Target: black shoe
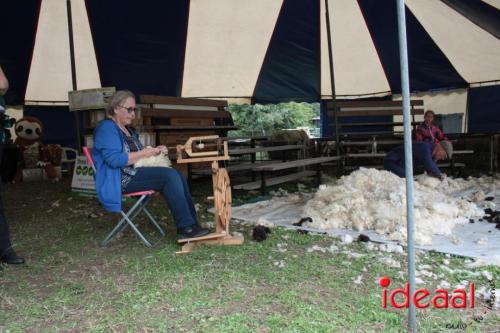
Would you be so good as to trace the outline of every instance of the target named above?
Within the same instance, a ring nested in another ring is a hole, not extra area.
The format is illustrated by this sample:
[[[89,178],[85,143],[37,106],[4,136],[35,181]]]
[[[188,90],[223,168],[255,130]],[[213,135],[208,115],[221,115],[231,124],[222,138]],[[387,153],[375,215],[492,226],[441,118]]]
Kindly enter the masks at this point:
[[[23,264],[25,263],[25,259],[16,255],[16,254],[12,248],[8,248],[10,249],[5,250],[3,254],[1,255],[0,260],[1,262],[9,264]]]
[[[189,238],[200,237],[208,234],[210,230],[203,228],[197,224],[191,226],[187,227],[179,228],[177,230],[177,234],[183,238]]]

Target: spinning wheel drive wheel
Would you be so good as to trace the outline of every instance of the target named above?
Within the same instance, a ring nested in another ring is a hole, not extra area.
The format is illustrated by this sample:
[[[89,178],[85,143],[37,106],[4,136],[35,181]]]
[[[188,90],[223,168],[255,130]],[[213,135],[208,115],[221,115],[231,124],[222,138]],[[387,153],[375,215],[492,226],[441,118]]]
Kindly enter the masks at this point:
[[[231,206],[232,202],[230,182],[229,176],[226,169],[217,169],[217,171],[214,182],[215,187],[214,190],[214,203],[216,211],[218,221],[223,229],[228,233],[229,231],[229,226],[231,218]]]

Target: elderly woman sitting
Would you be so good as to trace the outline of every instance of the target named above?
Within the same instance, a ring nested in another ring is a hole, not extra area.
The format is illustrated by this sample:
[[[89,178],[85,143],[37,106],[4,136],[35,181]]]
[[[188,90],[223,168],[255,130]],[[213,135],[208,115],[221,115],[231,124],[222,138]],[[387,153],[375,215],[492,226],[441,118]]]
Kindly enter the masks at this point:
[[[422,141],[430,143],[434,145],[442,141],[447,140],[446,136],[444,134],[438,126],[433,123],[435,114],[432,110],[427,110],[424,115],[424,122],[420,124],[417,128],[416,133],[416,141]]]
[[[94,132],[94,146],[92,154],[97,172],[95,176],[96,184],[96,190],[99,200],[106,209],[113,212],[121,212],[121,196],[123,192],[134,192],[148,190],[155,190],[160,192],[167,203],[177,226],[177,233],[182,237],[188,238],[206,235],[209,231],[199,226],[193,201],[186,181],[183,175],[175,169],[166,167],[146,167],[134,168],[134,164],[143,158],[154,156],[167,152],[167,148],[163,146],[144,148],[139,140],[138,135],[130,125],[135,117],[136,107],[135,96],[129,91],[123,90],[115,92],[108,104],[107,112],[111,119],[101,121]]]

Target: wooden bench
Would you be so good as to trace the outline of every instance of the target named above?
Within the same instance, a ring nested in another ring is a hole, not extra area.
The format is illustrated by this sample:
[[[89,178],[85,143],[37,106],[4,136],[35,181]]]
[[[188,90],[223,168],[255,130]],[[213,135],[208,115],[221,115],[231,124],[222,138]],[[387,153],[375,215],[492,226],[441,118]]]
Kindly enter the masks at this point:
[[[190,98],[185,98],[165,96],[140,95],[140,109],[138,117],[142,123],[138,124],[139,130],[150,130],[156,132],[156,145],[162,144],[174,148],[178,144],[184,144],[189,137],[216,134],[222,137],[226,137],[229,130],[237,129],[233,122],[232,117],[230,112],[225,110],[227,106],[227,101],[223,100],[217,100]]]
[[[256,161],[256,153],[269,152],[276,152],[299,151],[299,152],[305,149],[305,145],[282,145],[278,146],[266,146],[238,148],[229,148],[229,155],[233,157],[237,156],[250,155],[251,157],[250,163],[247,161],[240,163],[231,164],[236,161],[232,157],[225,169],[231,174],[232,173],[251,170],[257,166],[270,164],[271,163],[275,163],[279,162],[275,160],[267,161],[269,160]],[[211,170],[193,170],[193,174],[204,175],[211,175]],[[255,181],[255,174],[256,173],[252,172],[252,181]],[[285,155],[283,154],[282,162],[286,160]]]
[[[241,148],[234,148],[229,150],[229,156],[235,156],[250,155],[252,163],[256,161],[256,157],[258,153],[281,152],[282,154],[282,160],[285,161],[286,159],[286,152],[291,151],[296,151],[299,153],[293,158],[299,158],[301,152],[305,150],[305,146],[296,144],[290,145],[266,146],[253,147]]]
[[[452,174],[456,173],[458,168],[463,169],[466,165],[465,163],[457,162],[455,160],[456,155],[461,155],[472,154],[475,152],[472,150],[458,150],[453,152],[453,156],[451,160],[447,160],[440,162],[437,164],[439,168],[449,168]],[[346,158],[377,158],[381,159],[385,157],[388,153],[374,152],[376,153],[370,152],[371,153],[366,153],[346,154]],[[347,169],[353,169],[353,166],[343,166]],[[375,165],[374,167],[379,168],[379,169],[384,167],[381,165]]]
[[[304,149],[304,145],[281,145],[279,146],[273,146],[241,148],[237,148],[229,149],[229,155],[237,155],[254,154],[258,152],[268,152],[283,151],[296,150],[300,150]]]
[[[394,129],[395,126],[400,126],[404,123],[394,121],[394,116],[399,116],[403,115],[403,106],[402,101],[382,100],[369,101],[365,100],[357,100],[353,101],[331,101],[326,103],[328,125],[335,128],[336,141],[339,142],[338,149],[339,154],[344,154],[346,157],[344,161],[346,165],[349,164],[349,158],[381,158],[379,150],[381,145],[386,145],[388,150],[392,149],[397,143],[402,143],[402,139]],[[420,123],[416,121],[415,116],[424,114],[423,100],[410,100],[410,107],[411,123],[415,128]],[[365,147],[367,149],[359,149]]]
[[[393,128],[389,131],[375,131],[371,129],[374,127],[387,127],[402,126],[402,122],[387,121],[387,116],[395,117],[393,116],[403,115],[403,108],[402,101],[393,101],[389,100],[385,101],[378,100],[374,101],[337,101],[334,103],[331,101],[327,103],[327,116],[329,120],[337,118],[337,122],[332,124],[329,121],[329,126],[334,126],[338,131],[339,135],[348,134],[354,135],[358,132],[362,135],[370,134],[368,135],[387,133],[394,133]],[[410,100],[410,114],[412,117],[412,125],[416,126],[418,123],[415,119],[415,115],[424,115],[423,100]],[[348,117],[363,117],[360,122],[353,121],[351,122],[340,122],[339,119],[344,119]],[[369,122],[364,120],[370,118]]]
[[[225,167],[229,174],[242,171],[246,171],[251,170],[256,167],[258,166],[271,164],[279,162],[280,161],[272,160],[265,160],[261,161],[251,162],[249,161],[232,165],[230,164],[226,166]],[[194,170],[193,173],[200,175],[208,176],[212,175],[212,173],[211,169],[205,169],[201,170]]]
[[[321,184],[321,164],[329,162],[338,161],[342,158],[338,156],[334,156],[330,157],[318,157],[291,161],[271,164],[254,167],[252,170],[261,174],[261,180],[233,186],[234,189],[254,190],[260,188],[262,194],[266,194],[266,187],[295,180],[300,179],[314,175],[316,175],[317,185]],[[316,171],[304,170],[292,174],[270,178],[265,178],[269,173],[288,169],[304,167],[313,165],[316,167]]]

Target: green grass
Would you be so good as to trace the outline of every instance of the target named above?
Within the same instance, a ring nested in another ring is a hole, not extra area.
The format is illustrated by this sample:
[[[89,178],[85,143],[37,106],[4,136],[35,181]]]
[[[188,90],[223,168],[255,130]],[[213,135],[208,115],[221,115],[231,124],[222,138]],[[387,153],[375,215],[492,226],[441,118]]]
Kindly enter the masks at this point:
[[[242,246],[216,247],[199,247],[189,255],[175,255],[179,247],[176,243],[172,221],[161,199],[152,201],[152,210],[168,229],[168,235],[154,248],[148,249],[128,230],[107,248],[101,248],[99,244],[115,223],[117,216],[104,212],[93,199],[81,198],[71,194],[68,180],[56,184],[36,183],[9,185],[2,192],[16,250],[27,258],[27,265],[20,267],[5,266],[0,273],[0,332],[301,332],[405,332],[407,310],[382,309],[378,279],[384,275],[390,276],[395,286],[401,286],[406,278],[398,273],[405,270],[405,256],[369,251],[363,243],[339,244],[337,240],[319,235],[303,234],[274,228],[266,241],[258,243],[251,240],[251,228],[233,223],[232,228],[243,232],[246,239]],[[483,303],[477,299],[478,308],[473,311],[441,310],[418,310],[419,332],[447,332],[446,323],[469,322],[474,314],[484,311]],[[430,264],[436,274],[442,273],[452,285],[468,278],[480,285],[487,285],[484,277],[462,273],[450,274],[439,267],[446,257],[438,252],[418,255],[417,265]],[[482,321],[467,328],[464,332],[496,332],[500,326],[500,316],[497,310],[486,312]],[[204,223],[214,218],[205,211],[209,204],[204,199],[211,189],[209,182],[196,182],[195,200],[202,205],[199,215]],[[312,245],[329,246],[333,241],[340,249],[334,253],[306,252]],[[385,267],[377,258],[390,255],[401,264],[401,269]],[[465,258],[451,257],[449,268],[463,270]],[[476,268],[494,273],[496,286],[500,286],[500,267]],[[247,193],[235,193],[235,202],[245,202],[252,199]],[[426,279],[425,288],[435,288],[439,280]],[[351,282],[360,274],[362,278],[361,285]],[[362,257],[351,257],[348,252],[360,253]],[[274,264],[281,261],[286,264],[281,268]]]

